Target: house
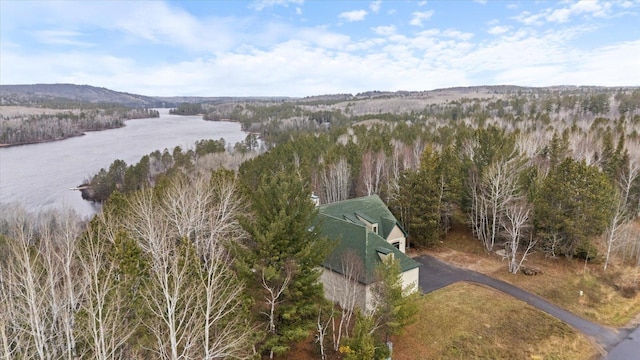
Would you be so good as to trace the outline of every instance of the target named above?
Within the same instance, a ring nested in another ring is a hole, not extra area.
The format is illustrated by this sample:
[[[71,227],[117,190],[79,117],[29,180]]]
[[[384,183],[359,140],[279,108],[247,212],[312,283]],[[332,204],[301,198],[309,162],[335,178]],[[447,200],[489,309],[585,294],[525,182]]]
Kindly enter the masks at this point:
[[[372,310],[373,306],[371,288],[375,281],[375,269],[380,262],[390,256],[398,260],[401,268],[404,287],[414,284],[417,288],[420,264],[406,255],[406,233],[402,227],[377,194],[318,206],[318,221],[322,235],[337,241],[336,246],[323,263],[324,268],[321,278],[324,286],[325,296],[330,300],[345,306],[347,302],[355,301],[355,305],[362,309]]]

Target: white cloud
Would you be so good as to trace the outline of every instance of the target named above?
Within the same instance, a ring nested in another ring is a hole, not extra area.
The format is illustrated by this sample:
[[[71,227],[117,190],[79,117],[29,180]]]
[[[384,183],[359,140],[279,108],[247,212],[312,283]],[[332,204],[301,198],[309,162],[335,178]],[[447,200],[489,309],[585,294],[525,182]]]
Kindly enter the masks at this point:
[[[543,23],[540,19],[544,16],[541,14],[533,14],[528,11],[524,11],[522,12],[516,16],[512,17],[514,19],[526,25],[542,25]]]
[[[281,95],[298,96],[343,92],[358,92],[375,89],[386,90],[422,90],[443,87],[506,83],[534,86],[561,84],[640,85],[640,40],[582,47],[574,42],[580,35],[601,30],[588,22],[573,27],[571,20],[576,17],[596,17],[622,9],[622,3],[609,10],[605,3],[560,3],[537,13],[519,12],[519,21],[534,24],[552,21],[567,21],[562,30],[515,25],[502,18],[485,21],[483,27],[491,36],[464,31],[454,23],[449,29],[426,26],[434,11],[425,11],[411,14],[412,25],[422,27],[409,31],[393,17],[352,38],[344,27],[332,26],[303,27],[287,22],[281,17],[218,18],[197,16],[179,8],[175,3],[78,2],[73,5],[44,2],[36,5],[26,2],[29,12],[7,15],[3,2],[0,78],[3,84],[16,83],[69,82],[94,85],[146,95],[190,95],[213,96]],[[26,21],[30,25],[26,28],[41,41],[48,44],[82,45],[83,41],[97,46],[58,47],[42,46],[35,50],[28,48],[29,44],[6,34],[21,31],[19,25]],[[106,56],[110,48],[98,46],[100,39],[90,34],[106,30],[111,42],[118,42],[120,48],[133,50],[130,54]],[[161,55],[151,53],[145,58],[136,58],[135,49],[139,45],[163,49]],[[260,2],[265,6],[283,6],[292,2]],[[45,17],[55,19],[48,28],[39,23]],[[566,9],[569,13],[554,12]]]
[[[82,33],[76,31],[58,30],[41,30],[34,33],[35,37],[42,43],[49,45],[59,45],[82,46],[93,46],[94,44],[85,41],[77,40],[83,37]]]
[[[315,45],[321,48],[330,49],[341,49],[348,45],[351,41],[349,36],[344,34],[336,33],[317,28],[303,28],[301,29],[295,29],[296,35],[290,38],[297,40],[303,41],[307,44]]]
[[[300,7],[296,7],[296,14],[298,15],[302,15],[302,9]]]
[[[421,1],[420,1],[417,3],[419,4],[417,5],[421,7],[426,5],[427,3],[427,1],[425,0]]]
[[[249,6],[249,7],[258,11],[261,11],[266,8],[276,6],[282,6],[287,7],[290,3],[297,4],[302,4],[305,0],[254,0]]]
[[[562,8],[564,9],[558,9],[553,11],[549,14],[546,16],[546,20],[550,22],[564,23],[564,22],[568,21],[572,14],[571,10],[567,8]]]
[[[569,21],[574,17],[578,16],[593,17],[599,18],[613,16],[613,8],[611,2],[599,2],[596,0],[582,0],[572,3],[568,6],[557,8],[547,8],[536,14],[525,11],[513,18],[526,25],[542,25],[544,21],[552,23],[565,23]],[[624,2],[619,5],[624,8],[626,6]]]
[[[382,0],[377,0],[372,2],[371,3],[369,9],[374,13],[378,13],[381,7]]]
[[[423,21],[425,21],[431,18],[434,13],[433,9],[428,11],[420,12],[413,12],[409,23],[414,26],[423,27]]]
[[[475,35],[471,34],[473,33],[463,32],[453,29],[446,29],[446,30],[442,32],[442,35],[446,37],[454,38],[466,41],[471,39]]]
[[[380,26],[372,28],[375,34],[383,36],[388,36],[392,35],[396,33],[396,28],[393,24],[388,26]]]
[[[634,6],[634,3],[632,1],[628,0],[621,2],[620,5],[621,7],[626,9]]]
[[[487,0],[472,0],[475,2],[483,5],[487,3]]]
[[[346,20],[350,22],[360,21],[364,20],[366,16],[369,13],[365,10],[355,10],[351,11],[340,13],[338,17]]]
[[[493,27],[486,31],[490,34],[495,35],[500,35],[505,33],[509,31],[509,26],[502,26],[498,25]]]

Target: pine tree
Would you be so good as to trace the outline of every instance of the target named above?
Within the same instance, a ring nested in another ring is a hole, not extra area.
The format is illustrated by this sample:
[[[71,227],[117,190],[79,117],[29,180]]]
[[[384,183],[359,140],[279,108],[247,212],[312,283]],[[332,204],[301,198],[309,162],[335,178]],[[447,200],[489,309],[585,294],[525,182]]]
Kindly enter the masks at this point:
[[[373,335],[374,321],[373,317],[362,315],[359,311],[356,316],[356,320],[353,331],[353,335],[346,341],[346,345],[340,348],[341,352],[345,353],[345,360],[375,359],[376,345],[375,337]]]
[[[589,238],[603,232],[611,215],[613,196],[613,185],[606,175],[597,168],[575,160],[567,158],[549,172],[548,176],[544,179],[534,198],[534,219],[536,230],[544,236],[548,251],[555,255],[557,251],[570,257],[575,255],[581,250],[590,249]]]
[[[309,188],[294,171],[281,171],[271,176],[263,177],[257,189],[252,192],[252,202],[253,218],[244,218],[242,224],[251,237],[245,256],[240,257],[242,262],[240,266],[250,276],[250,280],[253,284],[252,289],[258,289],[254,295],[256,303],[260,305],[260,312],[265,315],[268,323],[266,339],[263,344],[263,351],[271,356],[286,353],[292,344],[305,338],[315,322],[319,300],[323,298],[323,289],[319,279],[321,273],[319,269],[329,250],[329,243],[327,239],[320,237],[318,227],[313,225],[317,212],[310,198],[311,194]]]
[[[405,287],[403,283],[401,269],[398,260],[390,257],[380,263],[376,268],[376,282],[373,286],[372,291],[375,307],[374,314],[378,326],[377,330],[384,338],[386,343],[389,339],[389,335],[395,335],[401,333],[403,328],[412,322],[417,311],[416,303],[420,295],[417,291],[417,284],[409,284]]]
[[[414,246],[424,247],[436,244],[442,232],[440,225],[442,197],[437,170],[439,163],[439,156],[428,146],[422,154],[420,168],[416,171],[409,170],[402,172],[400,180],[400,195],[396,207],[401,206],[406,208],[402,220]]]

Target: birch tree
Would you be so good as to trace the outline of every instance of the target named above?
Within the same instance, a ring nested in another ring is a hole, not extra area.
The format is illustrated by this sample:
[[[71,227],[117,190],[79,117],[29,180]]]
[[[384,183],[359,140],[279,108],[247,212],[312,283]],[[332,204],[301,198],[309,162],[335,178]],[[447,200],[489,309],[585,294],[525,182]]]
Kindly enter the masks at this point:
[[[329,164],[322,176],[322,184],[324,192],[324,203],[331,203],[348,199],[350,190],[351,174],[350,166],[349,165],[345,158],[341,158],[334,164]]]
[[[135,317],[127,316],[127,310],[131,305],[123,294],[127,289],[118,286],[118,271],[116,262],[109,258],[110,249],[115,246],[118,229],[117,225],[108,221],[103,212],[97,215],[92,225],[85,233],[80,258],[87,287],[85,299],[82,303],[82,310],[85,314],[86,330],[78,335],[84,338],[90,349],[87,355],[98,360],[117,359],[124,358],[125,344],[138,327],[139,319]]]
[[[515,198],[508,203],[505,207],[504,215],[500,220],[505,232],[507,236],[507,240],[505,244],[505,251],[509,264],[509,270],[512,274],[516,274],[519,270],[536,243],[531,235],[525,249],[519,257],[518,251],[521,243],[526,236],[526,232],[530,225],[530,214],[531,210],[525,199],[521,198]]]
[[[363,154],[363,155],[360,179],[360,187],[359,194],[363,196],[367,196],[375,194],[379,194],[383,183],[383,178],[386,166],[386,155],[382,151],[375,153],[368,151]]]
[[[478,185],[477,178],[472,178],[472,187],[476,187],[473,191],[471,220],[474,225],[476,235],[481,241],[485,247],[486,251],[492,252],[500,230],[500,220],[505,211],[506,204],[518,196],[518,177],[521,170],[520,160],[516,157],[509,160],[502,159],[491,164],[483,175]]]
[[[76,353],[76,315],[82,295],[83,284],[76,265],[75,243],[77,234],[77,220],[72,213],[63,214],[51,213],[38,216],[27,214],[21,209],[14,209],[13,215],[4,218],[7,237],[4,251],[7,257],[0,262],[0,267],[3,272],[2,281],[4,296],[8,301],[2,308],[6,323],[4,330],[7,339],[3,340],[5,352],[10,352],[17,357],[45,359],[56,358],[74,358],[80,355]]]
[[[337,352],[341,343],[342,337],[349,337],[349,330],[351,329],[353,316],[362,300],[359,291],[359,280],[364,274],[364,265],[359,257],[354,252],[347,252],[342,255],[341,262],[341,268],[343,279],[336,284],[332,284],[335,286],[334,293],[338,295],[337,301],[340,307],[341,311],[340,321],[336,324],[334,318],[332,323],[333,335],[333,348]]]
[[[227,247],[237,232],[241,231],[236,218],[239,200],[233,177],[229,178],[219,174],[207,179],[178,178],[164,189],[157,189],[163,196],[156,198],[153,192],[144,190],[135,194],[130,202],[131,211],[127,216],[127,228],[149,258],[151,279],[149,290],[145,296],[146,303],[153,315],[152,321],[145,324],[154,335],[158,345],[155,351],[161,358],[174,359],[189,357],[200,357],[210,359],[225,357],[246,358],[252,355],[252,333],[250,324],[241,310],[243,286],[236,278],[230,267],[231,261]]]

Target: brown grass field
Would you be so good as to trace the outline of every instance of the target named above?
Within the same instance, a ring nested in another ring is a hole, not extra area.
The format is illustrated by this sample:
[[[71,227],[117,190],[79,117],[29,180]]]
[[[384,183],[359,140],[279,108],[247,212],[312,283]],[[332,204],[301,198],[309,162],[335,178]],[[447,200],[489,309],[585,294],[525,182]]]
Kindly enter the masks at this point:
[[[541,269],[545,273],[535,276],[526,276],[521,273],[514,275],[509,273],[507,262],[494,254],[487,254],[479,241],[472,239],[465,229],[456,229],[443,242],[441,246],[430,251],[430,254],[459,266],[477,271],[503,280],[533,293],[582,317],[604,325],[622,327],[637,324],[637,318],[640,313],[640,296],[637,290],[637,282],[640,278],[640,273],[637,267],[624,266],[614,261],[605,272],[601,261],[590,262],[586,264],[583,260],[573,260],[562,257],[553,259],[545,257],[542,253],[535,253],[524,263],[528,266]],[[583,291],[583,296],[578,295]]]
[[[477,285],[465,283],[458,283],[426,295],[423,299],[415,323],[406,328],[403,336],[397,336],[394,340],[394,359],[399,360],[440,359],[595,359],[601,355],[587,338],[560,321],[522,302],[494,290]]]

